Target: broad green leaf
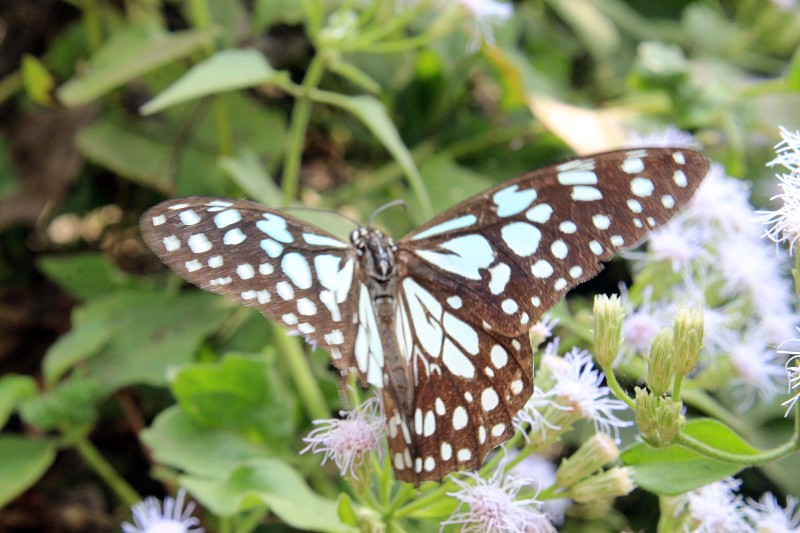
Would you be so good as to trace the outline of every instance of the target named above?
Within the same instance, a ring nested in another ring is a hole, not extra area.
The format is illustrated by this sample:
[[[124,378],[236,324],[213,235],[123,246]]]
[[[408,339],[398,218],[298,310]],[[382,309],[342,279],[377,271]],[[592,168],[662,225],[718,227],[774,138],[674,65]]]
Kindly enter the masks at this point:
[[[112,37],[90,58],[86,67],[79,75],[66,83],[58,90],[57,96],[64,105],[71,107],[87,104],[142,75],[168,63],[187,57],[202,47],[212,42],[216,34],[216,30],[193,30],[171,33],[167,33],[160,29],[149,25],[137,25],[121,29],[113,33]]]
[[[4,427],[11,414],[22,401],[29,399],[37,395],[38,389],[36,382],[33,377],[13,374],[0,377],[0,428]]]
[[[273,453],[265,446],[248,440],[242,435],[227,430],[210,428],[196,423],[178,406],[173,406],[160,413],[149,428],[140,433],[140,439],[152,452],[155,460],[171,467],[202,478],[222,480],[247,460],[269,456]]]
[[[108,393],[122,386],[138,383],[157,385],[166,385],[166,373],[169,367],[190,362],[202,340],[222,325],[233,307],[223,298],[197,291],[171,295],[160,292],[134,291],[117,291],[105,297],[94,299],[73,314],[73,330],[67,336],[85,336],[100,345],[100,349],[90,353],[82,350],[48,353],[44,366],[62,371],[63,360],[47,361],[51,357],[58,357],[67,352],[70,364],[85,360],[87,376],[96,380]],[[104,339],[103,329],[111,330],[112,334]],[[71,339],[61,341],[75,345],[79,342]],[[83,328],[91,328],[87,334]]]
[[[395,126],[380,101],[370,96],[347,96],[325,91],[312,91],[310,97],[316,101],[340,107],[350,112],[365,124],[370,131],[375,135],[403,169],[410,182],[411,188],[420,207],[419,222],[431,218],[433,214],[430,198],[425,188],[418,170],[410,153],[400,137]]]
[[[103,396],[101,387],[97,382],[78,373],[74,373],[66,379],[42,393],[19,405],[20,417],[29,425],[44,430],[57,430],[64,433],[78,432],[83,433],[90,430],[92,424],[96,421],[98,413],[97,407]]]
[[[276,71],[271,67],[264,56],[256,50],[246,50],[232,49],[220,51],[192,68],[182,77],[164,91],[140,108],[143,115],[151,114],[162,110],[170,106],[214,94],[267,84],[283,85],[289,80],[288,73]]]
[[[205,508],[220,516],[229,516],[263,504],[290,526],[302,530],[326,532],[348,532],[357,530],[340,522],[337,512],[338,506],[336,501],[324,498],[311,491],[299,473],[284,462],[277,459],[264,458],[249,461],[235,471],[223,482],[191,476],[181,476],[180,481]]]
[[[30,438],[13,435],[0,435],[0,489],[0,508],[30,487],[42,476],[54,461],[57,449],[55,444],[45,439]]]
[[[116,326],[103,321],[92,321],[82,325],[77,325],[68,333],[59,338],[48,350],[43,363],[43,370],[45,381],[49,384],[54,383],[72,369],[76,364],[89,359],[98,353],[110,340],[117,332]]]
[[[268,207],[278,207],[281,201],[281,192],[271,177],[252,150],[244,150],[235,157],[222,157],[219,163],[221,168],[230,175],[233,180],[242,188],[249,197]]]
[[[130,288],[143,288],[143,283],[135,277],[129,275],[121,270],[103,253],[91,253],[86,253],[67,255],[42,256],[37,259],[37,266],[44,274],[72,296],[79,300],[88,300],[95,297],[106,295],[115,290]]]
[[[54,103],[51,93],[55,85],[55,81],[45,66],[34,56],[26,54],[22,59],[21,71],[23,84],[28,95],[33,101],[41,105],[50,106]]]
[[[662,495],[678,495],[732,475],[744,468],[742,465],[735,465],[708,459],[689,449],[679,445],[673,445],[663,449],[654,449],[643,443],[638,443],[626,450],[621,457],[625,465],[633,467],[632,477],[639,486],[651,492]],[[725,425],[711,419],[697,419],[688,422],[684,432],[708,445],[727,452],[745,455],[759,453]]]
[[[80,131],[77,137],[77,146],[82,155],[93,162],[135,182],[155,189],[167,195],[178,194],[192,194],[227,195],[229,181],[224,179],[224,174],[216,164],[216,156],[201,150],[192,145],[176,146],[172,140],[161,140],[146,136],[135,122],[126,123],[109,120],[98,120]]]
[[[491,179],[464,167],[460,166],[447,154],[433,156],[427,160],[420,170],[427,189],[431,195],[435,212],[441,212],[492,186],[493,183]]]
[[[264,359],[237,355],[229,355],[217,363],[197,363],[181,368],[175,376],[171,388],[186,414],[198,424],[212,428],[226,429],[243,435],[251,440],[267,443],[274,449],[287,446],[294,429],[292,414],[294,407],[291,401],[293,397],[276,375],[275,368]]]

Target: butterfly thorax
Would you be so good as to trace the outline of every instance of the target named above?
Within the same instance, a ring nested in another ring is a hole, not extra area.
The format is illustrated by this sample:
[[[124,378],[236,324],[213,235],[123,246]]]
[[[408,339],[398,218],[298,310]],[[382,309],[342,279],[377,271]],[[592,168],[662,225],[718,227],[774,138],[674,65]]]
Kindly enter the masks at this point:
[[[406,416],[410,417],[414,407],[414,389],[412,385],[412,370],[408,361],[402,356],[398,347],[395,324],[396,310],[398,303],[398,281],[402,276],[400,266],[394,257],[398,249],[394,240],[380,231],[364,227],[353,231],[349,237],[358,254],[362,279],[368,290],[380,334],[384,363],[384,383],[386,391],[402,409]]]

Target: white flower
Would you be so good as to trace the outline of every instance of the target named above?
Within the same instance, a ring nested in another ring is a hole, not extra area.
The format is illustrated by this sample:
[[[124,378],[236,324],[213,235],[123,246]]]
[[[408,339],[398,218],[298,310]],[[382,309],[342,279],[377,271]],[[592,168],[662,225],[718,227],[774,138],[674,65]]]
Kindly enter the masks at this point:
[[[458,2],[464,9],[474,24],[474,33],[470,45],[470,50],[475,50],[479,47],[481,39],[490,44],[494,42],[493,30],[492,26],[502,24],[512,16],[513,12],[511,5],[493,0],[458,0]]]
[[[782,260],[771,247],[765,245],[764,241],[745,234],[730,234],[719,246],[719,260],[723,285],[720,292],[725,296],[734,297],[748,294],[760,315],[789,307],[788,298],[792,292],[787,279],[782,276]]]
[[[679,218],[651,233],[648,242],[647,256],[652,260],[669,262],[674,273],[688,269],[691,263],[704,258],[708,262],[708,255],[704,248],[704,243],[709,239],[709,232],[703,228],[682,223]]]
[[[770,226],[765,232],[765,236],[777,243],[784,242],[790,243],[790,254],[793,254],[794,245],[800,237],[800,132],[792,133],[781,126],[782,142],[776,146],[777,157],[769,163],[770,166],[781,165],[788,169],[790,173],[777,175],[779,182],[778,186],[782,192],[771,199],[781,199],[783,206],[774,211],[760,211],[758,220],[765,225]]]
[[[800,389],[800,355],[795,353],[786,363],[785,370],[789,385],[788,386],[788,391],[790,392],[794,389]],[[785,417],[788,417],[791,410],[797,402],[800,397],[800,390],[788,400],[781,404],[786,407]],[[788,353],[782,351],[779,353]]]
[[[732,385],[741,387],[734,391],[736,395],[744,398],[737,404],[737,410],[744,411],[751,407],[756,395],[763,402],[769,402],[777,396],[780,385],[780,379],[784,374],[784,368],[775,352],[771,350],[764,344],[763,334],[753,327],[751,332],[738,343],[730,348],[729,355],[737,376],[731,381]]]
[[[628,138],[625,144],[630,147],[640,147],[644,148],[651,147],[675,147],[698,148],[698,144],[691,134],[675,127],[670,127],[643,135],[636,133],[631,134]]]
[[[626,290],[624,287],[622,292],[623,304],[626,309],[626,313],[621,330],[621,334],[625,343],[639,353],[649,353],[652,339],[665,325],[662,319],[655,313],[655,309],[651,301],[652,293],[652,286],[647,286],[643,292],[641,305],[634,311]]]
[[[513,419],[513,425],[517,430],[522,431],[526,440],[528,440],[530,434],[538,432],[543,441],[546,437],[547,430],[558,431],[561,427],[550,422],[546,417],[547,408],[559,410],[567,410],[567,407],[560,406],[552,400],[552,394],[545,392],[535,384],[533,394],[526,403],[522,410],[521,409]],[[529,426],[528,432],[525,432],[525,425]]]
[[[559,318],[551,318],[548,314],[530,328],[529,333],[533,347],[536,347],[553,335],[553,331],[559,323]]]
[[[135,504],[132,508],[133,525],[126,522],[121,526],[124,533],[202,533],[205,529],[197,527],[200,523],[198,519],[192,515],[195,505],[192,501],[183,510],[186,491],[182,487],[178,492],[176,498],[166,497],[163,504],[163,512],[159,500],[154,497],[148,497],[143,501]]]
[[[774,495],[770,493],[764,493],[758,502],[749,498],[748,505],[744,511],[757,533],[800,533],[800,508],[798,508],[798,502],[793,496],[788,496],[785,508],[781,507]]]
[[[553,462],[538,454],[533,454],[526,457],[509,470],[509,474],[517,477],[535,480],[536,484],[535,489],[548,488],[556,483],[556,467]],[[565,512],[572,504],[572,500],[568,498],[542,500],[542,509],[552,523],[559,525],[564,522]],[[513,448],[508,450],[508,458],[514,458],[519,452]]]
[[[718,164],[712,164],[708,173],[689,203],[685,212],[687,218],[697,221],[706,226],[716,227],[725,232],[735,232],[758,236],[761,226],[753,220],[755,212],[749,202],[750,190],[748,184],[740,180],[727,176],[723,167]]]
[[[742,482],[732,478],[728,478],[721,481],[707,485],[684,496],[678,511],[686,511],[691,516],[693,523],[691,533],[710,533],[729,532],[748,533],[754,530],[745,522],[744,509],[741,496],[734,494]]]
[[[494,533],[507,532],[556,533],[555,529],[542,510],[542,502],[534,498],[517,499],[518,494],[522,488],[528,485],[534,480],[504,474],[505,465],[502,461],[488,480],[484,480],[475,472],[464,473],[464,480],[454,476],[450,478],[461,489],[456,492],[446,493],[461,502],[450,517],[441,523],[442,527],[449,524],[462,526],[460,531],[465,532]]]
[[[574,415],[581,419],[594,421],[595,431],[611,434],[618,440],[620,427],[630,426],[632,422],[623,421],[614,415],[613,411],[628,409],[623,401],[611,398],[609,388],[601,385],[604,379],[603,373],[595,369],[591,354],[587,351],[574,348],[562,358],[545,355],[542,359],[542,366],[547,367],[556,381],[550,392],[555,398],[556,404],[569,407]]]
[[[352,411],[342,412],[344,419],[332,419],[314,420],[313,424],[319,426],[313,430],[303,439],[309,445],[299,452],[304,453],[310,450],[315,453],[324,453],[323,465],[328,459],[333,459],[343,476],[350,474],[354,479],[358,479],[356,471],[363,463],[366,456],[371,452],[382,454],[381,444],[385,427],[380,400],[376,398],[371,398]]]

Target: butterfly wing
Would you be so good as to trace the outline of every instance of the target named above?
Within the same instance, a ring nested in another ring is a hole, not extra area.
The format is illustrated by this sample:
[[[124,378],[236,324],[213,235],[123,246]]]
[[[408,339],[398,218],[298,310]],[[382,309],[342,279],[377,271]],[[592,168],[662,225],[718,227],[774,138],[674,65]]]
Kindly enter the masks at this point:
[[[264,315],[331,353],[334,366],[342,370],[359,367],[352,354],[357,332],[354,324],[359,292],[358,263],[351,245],[322,230],[290,216],[248,201],[238,201],[201,197],[186,197],[167,201],[153,207],[142,216],[140,225],[145,242],[174,272],[202,289],[227,296],[241,304],[258,308]],[[362,383],[366,381],[369,368],[359,368]]]
[[[414,444],[409,453],[414,470],[403,473],[409,478],[438,479],[455,469],[478,468],[487,452],[512,436],[511,421],[533,392],[532,354],[527,335],[529,328],[572,287],[600,272],[601,262],[642,240],[650,230],[667,221],[689,200],[709,169],[709,161],[697,152],[672,147],[615,151],[579,158],[539,170],[493,188],[450,209],[399,241],[398,262],[402,262],[407,276],[400,283],[397,325],[401,351],[415,369],[415,420],[409,424]],[[404,439],[390,437],[392,455],[405,454]]]

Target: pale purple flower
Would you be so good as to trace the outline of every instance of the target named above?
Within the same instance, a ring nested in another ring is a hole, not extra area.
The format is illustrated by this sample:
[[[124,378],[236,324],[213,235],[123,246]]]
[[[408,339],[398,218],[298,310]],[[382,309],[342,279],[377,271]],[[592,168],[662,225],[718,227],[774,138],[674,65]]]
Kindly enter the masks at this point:
[[[610,397],[610,388],[602,385],[604,378],[603,374],[593,366],[592,355],[587,351],[574,348],[562,358],[544,355],[541,365],[549,369],[556,382],[549,392],[555,397],[555,402],[562,406],[567,406],[581,419],[593,421],[596,431],[614,435],[615,440],[619,440],[619,428],[630,426],[632,422],[620,420],[613,411],[628,409],[623,401]]]
[[[784,373],[784,368],[777,354],[766,346],[762,335],[757,328],[752,328],[751,332],[728,350],[731,362],[737,375],[731,382],[735,388],[734,393],[741,400],[737,405],[737,410],[744,411],[751,407],[756,396],[763,402],[769,402],[777,396],[780,388],[780,380]]]
[[[517,498],[521,489],[531,484],[534,480],[508,475],[504,471],[505,465],[502,461],[489,479],[484,479],[474,472],[463,473],[463,479],[455,476],[449,478],[461,489],[447,494],[459,500],[460,504],[449,518],[441,523],[442,528],[447,525],[461,525],[460,532],[493,533],[507,532],[514,533],[555,533],[556,530],[542,510],[542,502],[533,497],[529,498]]]
[[[326,419],[313,421],[314,425],[318,426],[303,439],[308,445],[299,453],[311,452],[324,454],[323,464],[329,459],[333,460],[343,476],[349,475],[358,480],[357,472],[370,452],[375,452],[382,456],[381,443],[384,435],[385,425],[380,400],[374,397],[366,401],[354,410],[341,412],[343,419]]]
[[[793,496],[787,496],[786,507],[782,507],[772,493],[764,493],[758,502],[748,498],[748,505],[745,509],[745,513],[757,533],[800,533],[800,508],[798,508],[798,502]]]
[[[132,507],[132,516],[134,524],[126,522],[121,525],[123,533],[202,533],[205,529],[198,527],[199,519],[191,515],[195,506],[194,502],[189,502],[184,510],[184,503],[186,492],[182,487],[174,498],[169,496],[164,499],[162,510],[161,502],[155,497],[148,497],[143,501],[136,504]]]
[[[742,482],[729,477],[725,479],[705,486],[695,491],[690,492],[683,496],[678,511],[687,511],[692,520],[691,533],[711,533],[728,532],[749,533],[753,531],[745,519],[744,507],[741,495],[735,494]]]

